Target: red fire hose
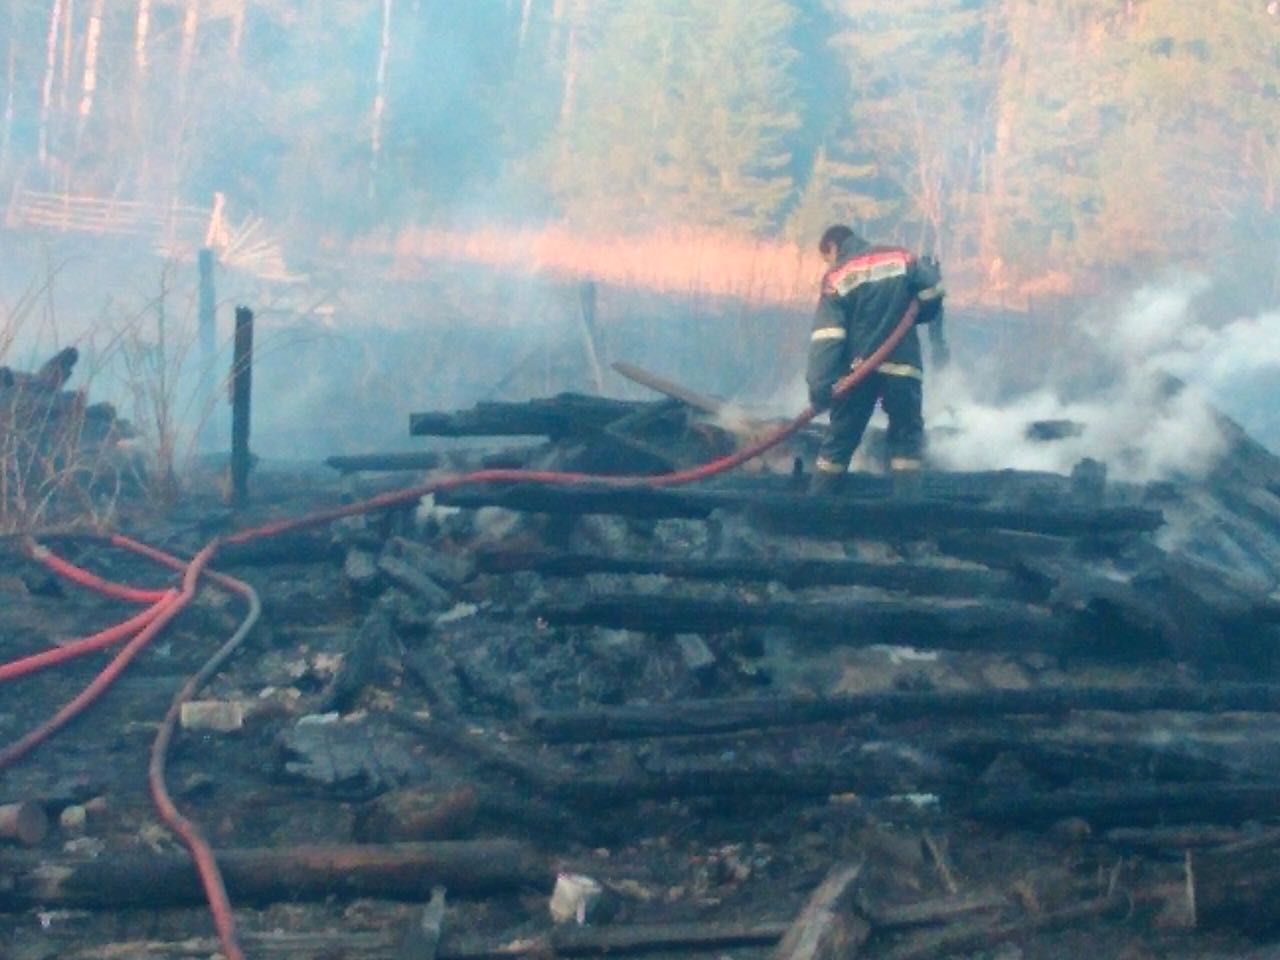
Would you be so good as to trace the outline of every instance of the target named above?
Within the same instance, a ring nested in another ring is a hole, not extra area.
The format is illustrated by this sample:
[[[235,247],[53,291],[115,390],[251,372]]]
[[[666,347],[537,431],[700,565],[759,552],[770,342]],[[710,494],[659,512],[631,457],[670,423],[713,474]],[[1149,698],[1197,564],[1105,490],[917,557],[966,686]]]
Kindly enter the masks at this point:
[[[242,530],[221,540],[214,539],[187,562],[120,535],[111,535],[108,541],[183,573],[181,590],[158,591],[138,589],[106,581],[32,544],[30,555],[56,573],[107,596],[153,605],[147,610],[116,627],[70,645],[0,666],[0,681],[11,679],[129,637],[133,637],[79,695],[46,722],[0,752],[0,771],[16,762],[89,706],[192,599],[201,574],[246,597],[251,611],[236,633],[175,696],[153,746],[148,773],[152,796],[161,816],[192,852],[226,960],[245,960],[235,933],[234,917],[214,855],[196,827],[177,810],[164,784],[165,758],[182,704],[197,692],[246,637],[261,609],[255,593],[245,583],[205,570],[221,543],[243,543],[329,522],[350,515],[371,512],[414,501],[429,494],[474,484],[527,483],[663,488],[693,483],[732,470],[773,448],[813,420],[819,412],[810,406],[788,423],[749,447],[701,466],[657,476],[604,476],[572,472],[506,469],[484,470],[435,480],[344,506]],[[837,400],[874,372],[914,324],[919,305],[914,299],[895,328],[871,356],[835,385],[831,395]]]

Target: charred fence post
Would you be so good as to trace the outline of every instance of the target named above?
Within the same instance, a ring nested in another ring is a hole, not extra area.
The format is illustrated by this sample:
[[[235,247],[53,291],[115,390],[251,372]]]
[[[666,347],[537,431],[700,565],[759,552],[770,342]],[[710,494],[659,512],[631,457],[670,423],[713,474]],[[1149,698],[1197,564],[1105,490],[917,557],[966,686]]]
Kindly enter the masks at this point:
[[[214,450],[217,444],[217,428],[214,416],[216,400],[215,381],[216,345],[216,295],[214,271],[216,262],[214,251],[206,246],[198,252],[199,285],[198,304],[198,331],[200,350],[201,401],[209,403],[209,409],[204,411],[198,429],[198,446],[203,451]]]
[[[230,493],[232,506],[242,506],[247,503],[248,493],[250,414],[252,371],[253,313],[248,307],[237,307],[235,317],[234,352],[231,383],[232,407],[231,488]]]

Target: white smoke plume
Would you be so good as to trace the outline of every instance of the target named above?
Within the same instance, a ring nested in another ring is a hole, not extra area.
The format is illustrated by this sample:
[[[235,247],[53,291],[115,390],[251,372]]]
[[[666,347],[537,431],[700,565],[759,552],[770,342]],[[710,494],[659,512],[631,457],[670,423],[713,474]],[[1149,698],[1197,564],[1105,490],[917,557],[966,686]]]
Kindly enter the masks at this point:
[[[1264,433],[1280,392],[1280,316],[1274,313],[1214,326],[1197,315],[1195,300],[1210,288],[1205,278],[1194,277],[1137,291],[1121,311],[1082,322],[1083,347],[1110,375],[1106,384],[1081,396],[1079,384],[1053,382],[1005,403],[982,398],[987,383],[959,356],[948,369],[928,378],[926,395],[931,457],[940,467],[966,470],[1012,468],[1068,472],[1082,457],[1105,461],[1114,478],[1138,481],[1198,474],[1210,467],[1224,447],[1209,404]],[[1028,440],[1027,424],[1040,420],[1071,420],[1084,426],[1080,435],[1048,443]],[[1171,398],[1167,389],[1170,376],[1188,385]]]

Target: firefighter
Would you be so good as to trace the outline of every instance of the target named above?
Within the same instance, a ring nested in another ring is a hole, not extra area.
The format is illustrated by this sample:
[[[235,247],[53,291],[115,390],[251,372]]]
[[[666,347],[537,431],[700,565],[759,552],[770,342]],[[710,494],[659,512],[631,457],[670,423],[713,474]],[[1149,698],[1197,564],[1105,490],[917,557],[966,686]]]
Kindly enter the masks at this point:
[[[838,380],[857,367],[881,345],[915,300],[918,308],[916,323],[941,322],[943,290],[937,263],[927,258],[919,259],[898,247],[873,247],[847,226],[837,224],[824,231],[818,248],[828,266],[812,330],[806,377],[812,406],[818,410],[830,408],[830,425],[819,450],[811,491],[836,494],[843,485],[853,455],[879,400],[889,419],[888,438],[889,466],[898,492],[918,489],[918,472],[922,464],[924,433],[922,410],[923,363],[920,340],[914,324],[875,372],[834,402],[831,391]]]

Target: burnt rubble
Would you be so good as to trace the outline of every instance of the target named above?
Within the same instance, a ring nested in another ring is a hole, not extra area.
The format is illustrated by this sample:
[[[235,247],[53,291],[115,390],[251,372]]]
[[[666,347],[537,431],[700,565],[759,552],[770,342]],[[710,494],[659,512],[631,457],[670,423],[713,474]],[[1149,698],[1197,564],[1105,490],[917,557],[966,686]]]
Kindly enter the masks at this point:
[[[68,347],[58,352],[33,373],[0,366],[0,500],[0,527],[12,528],[57,522],[69,515],[81,514],[137,477],[134,461],[120,446],[135,434],[129,422],[120,419],[111,403],[90,403],[85,390],[67,389],[80,355],[75,347]]]
[[[174,794],[217,846],[252,957],[463,958],[655,952],[781,958],[999,956],[1236,956],[1280,930],[1275,859],[1280,743],[1280,461],[1235,429],[1221,463],[1207,478],[1145,485],[1108,482],[1104,465],[1086,462],[1072,473],[926,473],[920,500],[895,499],[885,477],[859,474],[842,498],[804,496],[791,465],[812,453],[809,434],[749,472],[673,491],[536,485],[463,487],[403,510],[343,519],[324,529],[224,551],[219,566],[257,585],[266,609],[256,637],[201,697],[239,706],[242,723],[185,730],[170,764]],[[6,958],[189,957],[215,950],[189,865],[155,823],[144,794],[146,737],[172,692],[236,623],[234,607],[210,590],[83,724],[0,780],[0,906],[15,922],[0,944]],[[572,395],[414,418],[414,433],[491,439],[429,453],[442,472],[494,464],[650,474],[709,460],[761,429],[671,399],[647,404]],[[22,558],[2,557],[9,655],[28,653],[110,617],[105,603],[33,590]],[[421,470],[421,460],[374,456],[334,463],[343,477],[260,475],[254,510],[274,517],[302,511],[298,496],[360,498],[396,484],[361,471]],[[0,705],[0,731],[11,740],[84,681],[89,666],[33,678]],[[188,555],[208,533],[208,511],[138,532]],[[73,549],[74,560],[129,581],[155,583],[156,574],[89,543]],[[48,831],[4,829],[4,804],[30,804],[52,822]],[[1058,423],[1034,433],[1045,443],[1074,432]]]

